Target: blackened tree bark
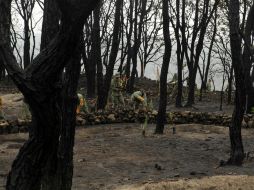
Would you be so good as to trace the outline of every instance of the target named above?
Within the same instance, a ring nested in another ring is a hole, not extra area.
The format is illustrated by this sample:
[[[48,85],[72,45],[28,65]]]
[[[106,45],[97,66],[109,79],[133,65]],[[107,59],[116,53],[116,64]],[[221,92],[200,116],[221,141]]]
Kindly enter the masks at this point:
[[[79,47],[78,46],[66,68],[64,79],[64,83],[62,109],[62,122],[59,146],[58,150],[57,175],[56,185],[51,186],[50,190],[71,190],[72,185],[73,169],[73,150],[75,137],[76,117],[76,111],[78,99],[77,95],[78,83],[80,74],[81,64],[81,42]]]
[[[63,77],[63,91],[61,95],[58,99],[61,106],[62,110],[61,114],[62,118],[60,134],[59,143],[57,154],[52,155],[48,162],[46,172],[45,170],[41,188],[43,190],[71,190],[72,185],[73,169],[73,149],[75,136],[76,116],[77,97],[78,79],[79,79],[81,63],[80,64],[81,54],[81,42],[80,45],[75,52],[67,66],[64,73],[59,76],[59,83],[62,82],[62,75]],[[46,19],[43,23],[42,38],[43,44],[41,44],[41,49],[45,48],[54,37],[58,31],[59,27],[59,17],[56,19],[49,19],[53,14],[57,13],[58,10],[55,2],[51,0],[52,1],[43,1],[47,4],[44,10],[44,18]]]
[[[7,44],[10,48],[10,33],[11,15],[11,0],[0,0],[0,39],[4,41],[3,43]],[[0,56],[0,81],[5,75],[5,69],[3,65],[4,60]]]
[[[102,2],[100,2],[94,11],[94,19],[93,34],[93,39],[92,43],[93,51],[92,50],[94,63],[97,67],[97,87],[98,103],[97,106],[102,104],[103,103],[98,101],[101,101],[102,100],[103,94],[103,88],[104,84],[103,77],[103,69],[101,55],[101,49],[100,30],[100,11],[102,4]]]
[[[91,48],[90,57],[88,54],[88,57],[87,61],[85,65],[87,82],[87,97],[90,98],[94,98],[96,94],[96,62],[97,58],[95,57],[94,56],[97,50],[94,48],[97,48],[96,45],[97,42],[95,41],[99,40],[100,42],[100,36],[97,40],[96,38],[99,36],[95,36],[94,31],[95,33],[97,29],[94,23],[92,27],[91,25],[91,33],[86,36],[90,35],[91,37]],[[94,18],[94,17],[95,16],[91,17]],[[89,52],[87,52],[88,53],[89,55]],[[96,19],[98,19],[97,17]]]
[[[249,113],[250,113],[251,109],[254,105],[254,100],[253,95],[254,97],[254,91],[253,82],[251,75],[251,70],[253,59],[253,54],[251,46],[251,40],[252,34],[254,30],[254,6],[253,4],[249,12],[247,20],[244,34],[244,38],[245,44],[243,54],[243,61],[244,67],[245,83],[246,89],[247,103],[246,112]]]
[[[40,51],[44,51],[42,50],[47,47],[57,34],[59,30],[59,26],[60,16],[59,11],[57,7],[56,0],[45,0],[44,2],[42,30],[41,39]],[[57,157],[57,151],[56,153],[51,155],[51,156],[48,160],[46,166],[44,170],[43,175],[41,182],[41,189],[44,190],[48,190],[52,188],[56,182],[56,175],[55,177],[56,172],[57,162],[56,163]],[[59,76],[59,84],[62,83],[62,72]],[[61,100],[61,96],[60,96],[56,99]],[[58,102],[58,103],[60,107],[62,102]]]
[[[126,64],[125,73],[128,79],[130,76],[130,69],[132,54],[132,45],[131,41],[133,30],[133,15],[134,5],[134,1],[132,0],[130,0],[129,13],[129,18],[128,16],[129,22],[129,31],[127,37],[127,60]]]
[[[230,134],[231,148],[230,159],[228,160],[228,164],[241,165],[244,158],[244,150],[242,140],[241,129],[241,125],[245,108],[245,95],[244,76],[244,72],[242,63],[241,58],[241,40],[239,32],[240,32],[239,9],[240,9],[239,0],[229,0],[229,19],[230,35],[230,39],[232,58],[232,64],[234,69],[235,75],[236,90],[235,97],[235,107],[233,112],[231,125],[229,128]]]
[[[5,77],[5,68],[1,66],[1,63],[0,66],[0,81],[4,79]]]
[[[182,47],[180,39],[180,1],[178,0],[176,2],[177,19],[176,17],[176,31],[175,33],[177,41],[177,70],[178,74],[177,89],[177,93],[175,105],[177,107],[182,107],[183,86],[183,82],[182,75],[183,67],[184,51],[182,51]],[[183,12],[186,10],[182,10]]]
[[[115,16],[114,27],[113,31],[113,35],[112,46],[110,54],[109,61],[106,71],[106,74],[104,80],[103,92],[103,96],[97,98],[102,98],[97,102],[100,103],[102,104],[98,104],[98,109],[103,109],[106,107],[107,103],[109,90],[111,85],[111,80],[113,75],[114,69],[115,64],[118,52],[119,45],[120,41],[120,37],[121,17],[121,13],[123,0],[118,0],[116,1]]]
[[[234,71],[233,67],[231,67],[230,72],[228,79],[228,92],[227,99],[227,103],[230,104],[232,103],[232,88],[233,84],[232,86],[233,82],[233,78],[234,74],[233,76]]]
[[[121,43],[120,54],[121,54],[119,59],[120,64],[118,68],[118,71],[122,77],[123,71],[123,67],[125,59],[127,55],[127,42],[125,45],[125,32],[124,28],[125,30],[124,14],[125,14],[123,10],[124,10],[124,4],[122,4],[121,19],[121,26],[120,35]]]
[[[172,46],[170,37],[169,24],[170,19],[169,18],[169,9],[168,0],[163,0],[162,10],[163,12],[163,32],[165,44],[165,49],[161,71],[160,82],[160,97],[158,114],[157,119],[157,123],[155,131],[156,134],[163,134],[165,121],[166,121],[166,116],[167,96],[167,77],[170,59],[171,58],[171,54]]]
[[[58,9],[55,0],[44,0],[43,20],[42,27],[41,43],[40,48],[41,52],[44,49],[55,36],[59,30],[59,21],[60,17]]]
[[[33,64],[30,64],[25,71],[19,68],[18,64],[15,59],[4,39],[0,35],[0,57],[4,60],[3,64],[12,79],[24,96],[30,108],[32,115],[32,129],[28,140],[20,150],[12,166],[11,172],[9,173],[6,188],[9,190],[16,189],[23,190],[40,189],[42,176],[47,163],[51,156],[57,152],[59,136],[59,131],[61,123],[61,110],[58,99],[60,91],[59,86],[59,76],[62,72],[64,67],[69,61],[78,44],[83,31],[84,22],[98,1],[61,0],[58,1],[62,16],[61,28],[55,39],[34,59]]]

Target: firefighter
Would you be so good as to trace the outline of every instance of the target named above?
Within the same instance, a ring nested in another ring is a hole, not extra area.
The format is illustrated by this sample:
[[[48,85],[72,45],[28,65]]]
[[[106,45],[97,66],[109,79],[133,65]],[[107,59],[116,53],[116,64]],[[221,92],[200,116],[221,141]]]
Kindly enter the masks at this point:
[[[122,94],[123,86],[123,84],[119,74],[116,74],[113,78],[111,82],[111,98],[113,106],[114,107],[118,107],[121,103],[123,107],[124,106],[125,106],[124,98]]]
[[[147,99],[145,91],[142,89],[139,91],[135,91],[131,96],[131,102],[133,103],[134,107],[134,109],[137,109],[141,103],[143,106],[143,107],[147,107]]]
[[[209,79],[207,85],[207,91],[211,91],[212,86],[210,85],[212,85],[211,82],[212,82],[211,79]]]
[[[88,113],[88,106],[86,101],[82,94],[79,93],[77,94],[78,98],[78,103],[76,113],[78,114],[82,111],[86,113]]]

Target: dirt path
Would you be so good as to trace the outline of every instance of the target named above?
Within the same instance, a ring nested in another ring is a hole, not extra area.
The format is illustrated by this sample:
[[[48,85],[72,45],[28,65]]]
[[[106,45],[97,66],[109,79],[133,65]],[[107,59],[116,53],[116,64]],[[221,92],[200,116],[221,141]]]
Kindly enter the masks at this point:
[[[176,185],[174,190],[200,190],[198,189],[215,190],[226,189],[229,187],[236,187],[229,189],[244,190],[254,189],[254,162],[250,160],[246,161],[242,167],[232,167],[216,168],[220,160],[227,158],[230,150],[228,136],[228,129],[224,127],[195,125],[180,125],[176,126],[176,135],[173,135],[170,127],[166,127],[166,134],[162,136],[153,135],[154,126],[149,124],[147,135],[144,139],[141,135],[140,125],[136,124],[119,124],[117,125],[111,125],[97,126],[86,128],[81,128],[76,131],[76,140],[74,161],[75,169],[73,183],[73,190],[124,190],[167,189],[171,190],[174,184]],[[5,179],[12,162],[20,147],[27,137],[27,134],[10,135],[0,136],[0,189],[4,189]],[[244,130],[243,135],[245,151],[252,151],[254,147],[253,137],[254,133],[253,129]],[[155,165],[161,166],[161,170],[155,168]]]

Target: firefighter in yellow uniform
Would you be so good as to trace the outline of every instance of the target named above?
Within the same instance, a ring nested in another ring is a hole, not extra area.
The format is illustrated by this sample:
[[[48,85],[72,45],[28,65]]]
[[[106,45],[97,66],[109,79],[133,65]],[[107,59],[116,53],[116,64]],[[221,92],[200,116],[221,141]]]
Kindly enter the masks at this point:
[[[142,107],[147,107],[147,99],[146,94],[144,90],[142,90],[134,92],[131,96],[131,100],[134,105],[134,109],[138,109],[139,105],[141,104],[144,106]]]
[[[134,108],[134,109],[138,109],[141,104],[145,112],[145,118],[144,123],[141,124],[142,134],[144,136],[145,136],[146,130],[148,124],[149,118],[148,111],[151,111],[153,108],[153,104],[152,100],[148,103],[147,97],[145,92],[142,88],[142,90],[134,92],[131,96],[131,100],[133,104]],[[149,92],[148,93],[149,95]]]
[[[77,94],[78,96],[78,103],[76,112],[78,115],[81,111],[85,111],[83,112],[88,113],[88,108],[87,103],[82,94]]]
[[[125,106],[124,98],[122,94],[123,86],[123,81],[121,79],[119,74],[116,74],[113,78],[111,82],[111,98],[113,106],[113,107],[117,107],[118,106],[121,104],[123,105],[121,106]]]

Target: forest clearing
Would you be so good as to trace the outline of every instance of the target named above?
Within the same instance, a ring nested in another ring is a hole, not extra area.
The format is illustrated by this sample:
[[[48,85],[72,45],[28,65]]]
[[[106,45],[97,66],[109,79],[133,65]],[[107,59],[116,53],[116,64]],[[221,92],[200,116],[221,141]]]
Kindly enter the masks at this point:
[[[13,190],[193,190],[254,190],[254,64],[254,3],[250,0],[86,0],[0,0],[0,189]]]

